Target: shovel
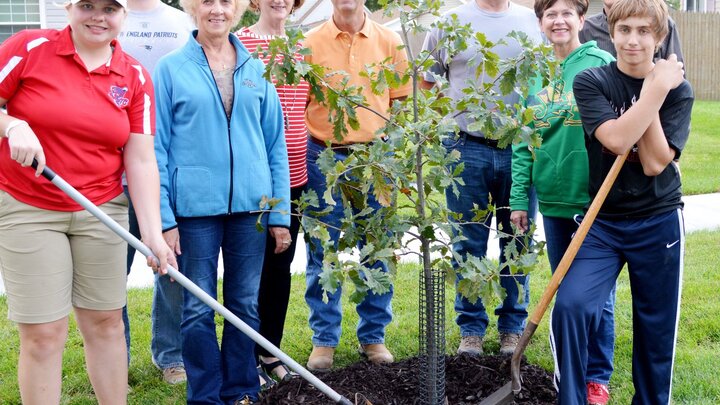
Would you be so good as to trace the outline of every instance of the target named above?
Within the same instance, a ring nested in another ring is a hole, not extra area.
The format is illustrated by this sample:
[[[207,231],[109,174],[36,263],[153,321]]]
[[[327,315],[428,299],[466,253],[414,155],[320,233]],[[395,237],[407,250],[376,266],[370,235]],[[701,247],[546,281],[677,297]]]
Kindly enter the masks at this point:
[[[538,304],[532,314],[527,324],[512,356],[511,365],[511,382],[509,382],[482,401],[479,405],[499,405],[512,403],[515,395],[521,391],[521,384],[520,365],[522,356],[555,294],[574,259],[596,217],[620,171],[629,153],[629,150],[622,155],[618,155],[591,204],[546,288]]]
[[[354,405],[351,401],[335,391],[270,342],[235,315],[173,267],[168,265],[166,274],[171,277],[187,290],[213,309],[250,338],[284,363],[290,368],[338,404],[347,405]],[[147,257],[155,257],[151,250],[101,210],[58,175],[49,168],[45,166],[42,175],[74,200],[137,250]],[[32,167],[37,169],[37,161],[33,160]],[[371,405],[369,401],[360,405]]]

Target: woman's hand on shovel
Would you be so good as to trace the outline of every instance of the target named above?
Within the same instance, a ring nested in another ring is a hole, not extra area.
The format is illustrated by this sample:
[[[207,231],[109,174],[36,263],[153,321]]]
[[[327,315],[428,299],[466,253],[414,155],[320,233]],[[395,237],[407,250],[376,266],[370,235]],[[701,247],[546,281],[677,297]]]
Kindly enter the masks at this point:
[[[10,130],[5,132],[8,139],[11,159],[17,162],[23,167],[31,166],[34,159],[38,162],[37,166],[35,176],[39,178],[45,166],[45,156],[41,145],[37,137],[28,124],[23,121],[16,120],[12,123],[21,123],[13,125]]]
[[[167,274],[167,266],[170,265],[176,269],[178,268],[177,261],[174,253],[164,237],[162,238],[154,238],[145,242],[160,262],[159,263],[152,257],[147,257],[147,263],[155,272],[159,272],[159,274],[163,275]]]

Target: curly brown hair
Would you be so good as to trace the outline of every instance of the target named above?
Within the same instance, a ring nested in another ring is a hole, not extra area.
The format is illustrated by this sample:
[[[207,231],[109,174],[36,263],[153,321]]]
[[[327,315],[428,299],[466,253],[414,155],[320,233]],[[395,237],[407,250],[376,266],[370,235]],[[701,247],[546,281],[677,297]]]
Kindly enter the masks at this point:
[[[536,0],[534,4],[534,10],[536,17],[540,20],[546,10],[553,6],[559,0]],[[588,10],[589,4],[589,0],[565,0],[569,6],[574,6],[577,13],[580,17],[584,16]]]

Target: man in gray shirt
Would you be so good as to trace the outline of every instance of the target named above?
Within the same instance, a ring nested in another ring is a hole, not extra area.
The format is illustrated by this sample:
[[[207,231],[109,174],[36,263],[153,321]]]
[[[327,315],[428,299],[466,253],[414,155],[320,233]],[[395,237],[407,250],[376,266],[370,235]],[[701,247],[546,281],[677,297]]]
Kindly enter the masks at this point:
[[[497,207],[496,220],[498,227],[506,231],[511,229],[509,203],[512,147],[499,147],[497,140],[486,138],[482,132],[471,130],[469,126],[473,121],[468,113],[454,113],[460,132],[459,138],[448,137],[444,142],[446,147],[460,153],[460,161],[465,166],[461,176],[464,184],[458,186],[459,196],[450,189],[446,192],[447,207],[453,212],[462,214],[463,219],[473,218],[473,206],[486,207],[490,201]],[[518,56],[522,51],[522,46],[515,40],[506,37],[512,31],[525,32],[533,42],[538,43],[542,41],[537,19],[532,10],[506,0],[474,0],[449,11],[443,18],[448,19],[455,14],[460,25],[469,24],[475,32],[482,32],[488,40],[497,43],[502,39],[507,43],[497,45],[490,50],[502,60]],[[479,78],[476,74],[477,65],[481,61],[479,44],[468,39],[468,48],[456,55],[448,55],[447,49],[439,44],[444,32],[435,28],[428,33],[423,48],[431,52],[435,60],[430,72],[425,74],[423,87],[430,88],[434,85],[434,74],[448,78],[447,96],[454,101],[459,101],[465,96],[463,89],[468,86],[468,82],[490,82],[495,79],[484,72]],[[507,355],[513,352],[525,324],[529,299],[529,279],[525,276],[501,277],[501,284],[507,292],[506,299],[494,310],[497,316],[501,345],[500,352]],[[457,293],[455,302],[456,318],[462,337],[458,352],[478,355],[483,352],[482,343],[489,321],[486,309],[481,300],[471,302]],[[470,255],[480,258],[486,256],[490,229],[483,223],[462,224],[462,233],[465,239],[453,244],[453,249],[462,256]],[[519,102],[519,94],[512,92],[501,99],[507,105],[513,105]],[[510,238],[500,238],[501,253]],[[505,260],[502,253],[499,260]],[[501,93],[496,84],[497,94]]]
[[[615,0],[603,0],[603,11],[586,19],[583,27],[579,34],[580,42],[584,43],[591,40],[595,40],[599,48],[608,52],[617,57],[615,48],[612,42],[608,26],[607,15]],[[666,59],[672,54],[676,54],[677,58],[679,62],[684,62],[679,36],[675,22],[668,16],[668,26],[669,30],[667,35],[655,54],[654,59]]]
[[[123,29],[118,38],[124,51],[136,59],[152,74],[157,61],[166,54],[184,45],[194,27],[191,18],[183,12],[157,0],[128,0],[128,14]],[[155,274],[155,280],[151,315],[152,329],[151,350],[153,363],[163,371],[163,380],[171,385],[185,381],[186,377],[181,351],[180,325],[182,312],[182,302],[183,288],[177,283],[171,282],[169,277]],[[130,232],[139,238],[139,230],[132,205],[129,206]],[[130,330],[126,307],[123,312],[128,356],[130,352]],[[127,271],[130,272],[136,250],[128,245]]]

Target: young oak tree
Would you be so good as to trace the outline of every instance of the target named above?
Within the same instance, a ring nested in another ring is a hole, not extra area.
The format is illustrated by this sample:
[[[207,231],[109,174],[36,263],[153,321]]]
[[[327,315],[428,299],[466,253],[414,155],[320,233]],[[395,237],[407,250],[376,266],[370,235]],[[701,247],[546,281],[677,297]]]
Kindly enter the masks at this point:
[[[543,245],[537,244],[518,251],[516,244],[509,244],[504,253],[508,261],[502,265],[485,258],[468,257],[464,259],[452,253],[453,234],[461,233],[460,223],[485,223],[484,219],[501,207],[477,207],[474,218],[456,218],[457,222],[449,221],[453,214],[445,208],[444,197],[446,188],[455,190],[460,180],[447,168],[459,159],[442,145],[443,137],[454,136],[458,130],[452,114],[454,104],[475,119],[470,129],[481,131],[504,146],[520,141],[539,146],[540,140],[530,126],[533,111],[521,104],[505,105],[499,97],[510,92],[518,92],[525,98],[532,80],[548,81],[555,68],[549,57],[551,48],[530,42],[524,33],[512,32],[505,41],[515,40],[523,46],[523,52],[516,58],[501,60],[492,50],[496,43],[451,19],[432,23],[446,33],[438,45],[453,54],[467,48],[471,40],[479,43],[482,51],[478,56],[477,74],[480,79],[483,70],[495,77],[494,81],[469,83],[462,100],[454,101],[443,95],[448,80],[438,75],[433,90],[420,90],[418,83],[434,61],[429,52],[410,53],[408,71],[400,72],[389,62],[367,65],[363,74],[371,79],[373,92],[380,92],[409,80],[413,82],[413,94],[404,101],[395,101],[388,115],[383,111],[371,111],[386,120],[381,132],[385,141],[351,145],[352,152],[344,162],[337,162],[329,148],[320,155],[320,166],[327,178],[328,192],[322,197],[308,193],[299,201],[302,213],[320,197],[331,205],[339,197],[362,210],[366,205],[366,197],[371,192],[384,207],[376,212],[348,213],[340,229],[341,235],[336,248],[330,239],[321,214],[302,217],[306,238],[317,239],[326,250],[323,283],[326,290],[332,291],[345,281],[351,281],[354,289],[353,300],[358,301],[369,291],[386,292],[390,284],[390,278],[369,266],[380,259],[392,269],[397,268],[397,250],[403,255],[417,255],[424,268],[453,272],[449,259],[453,256],[458,262],[464,279],[457,288],[469,299],[502,297],[498,272],[505,266],[513,273],[531,270]],[[303,35],[299,30],[289,29],[287,38],[276,38],[270,41],[270,62],[266,67],[266,78],[274,77],[279,84],[294,84],[306,79],[315,98],[328,105],[336,141],[341,142],[348,128],[359,128],[356,109],[368,108],[359,88],[348,85],[347,73],[340,71],[327,72],[323,67],[293,60],[294,53],[309,54],[309,50],[300,45]],[[382,3],[386,13],[400,15],[403,39],[407,42],[411,35],[420,35],[428,29],[416,22],[422,15],[437,12],[440,2],[431,0],[409,0],[393,2]],[[496,229],[502,237],[525,238],[507,229]],[[357,256],[353,250],[362,237],[368,242]],[[420,241],[420,252],[407,249],[408,243]],[[282,62],[274,62],[276,54],[283,56]],[[497,82],[501,92],[493,90]]]
[[[502,41],[517,41],[524,49],[516,58],[502,60],[493,51],[496,43],[460,24],[456,17],[432,23],[445,34],[437,45],[453,55],[476,43],[480,50],[477,56],[476,81],[467,85],[462,100],[452,100],[444,95],[447,85],[445,77],[435,77],[437,85],[431,90],[421,90],[418,84],[434,62],[431,52],[423,51],[416,54],[408,48],[409,65],[406,71],[400,71],[388,61],[365,66],[364,74],[370,79],[373,92],[378,93],[412,80],[413,92],[406,100],[394,102],[389,113],[370,110],[386,122],[378,134],[384,141],[351,145],[352,152],[344,161],[337,161],[329,148],[320,154],[318,163],[327,180],[327,192],[320,196],[308,192],[298,201],[306,240],[321,246],[325,251],[321,283],[326,292],[334,292],[339,286],[351,291],[351,300],[359,303],[368,292],[381,294],[389,291],[400,255],[415,255],[421,264],[421,335],[432,342],[419,345],[429,359],[427,367],[441,369],[445,361],[444,311],[436,307],[438,286],[444,290],[445,276],[460,274],[457,291],[471,301],[505,298],[499,277],[529,272],[537,262],[544,243],[530,243],[530,235],[517,234],[511,229],[497,229],[498,235],[518,241],[507,244],[502,265],[485,257],[462,257],[452,250],[452,244],[462,238],[462,225],[476,222],[491,227],[489,219],[497,210],[510,207],[475,207],[473,218],[462,218],[445,207],[446,188],[457,193],[462,165],[452,172],[450,167],[459,160],[456,152],[449,153],[442,143],[443,138],[456,136],[458,130],[452,111],[467,111],[475,121],[469,129],[481,131],[504,147],[523,140],[536,147],[541,141],[531,127],[532,111],[521,104],[505,105],[500,97],[515,91],[525,100],[532,80],[541,80],[544,86],[555,72],[556,64],[550,62],[551,47],[532,43],[524,33],[514,32]],[[358,87],[349,86],[346,72],[327,71],[321,66],[295,61],[293,55],[298,51],[305,55],[311,52],[300,45],[303,37],[301,31],[289,29],[287,38],[274,38],[269,45],[270,62],[266,69],[266,78],[274,78],[281,84],[295,84],[305,79],[317,101],[327,104],[336,142],[341,142],[349,127],[358,129],[357,109],[369,109]],[[403,40],[407,44],[412,36],[423,36],[429,28],[418,22],[425,15],[439,16],[440,0],[380,0],[385,14],[399,17]],[[357,211],[345,210],[338,240],[332,240],[321,211],[309,213],[321,197],[330,206],[340,197],[346,206],[352,205]],[[370,192],[383,207],[373,211],[366,204]],[[429,394],[429,403],[442,403],[443,392],[436,390]],[[380,260],[391,270],[386,274],[372,266]],[[482,82],[483,71],[495,79]]]

